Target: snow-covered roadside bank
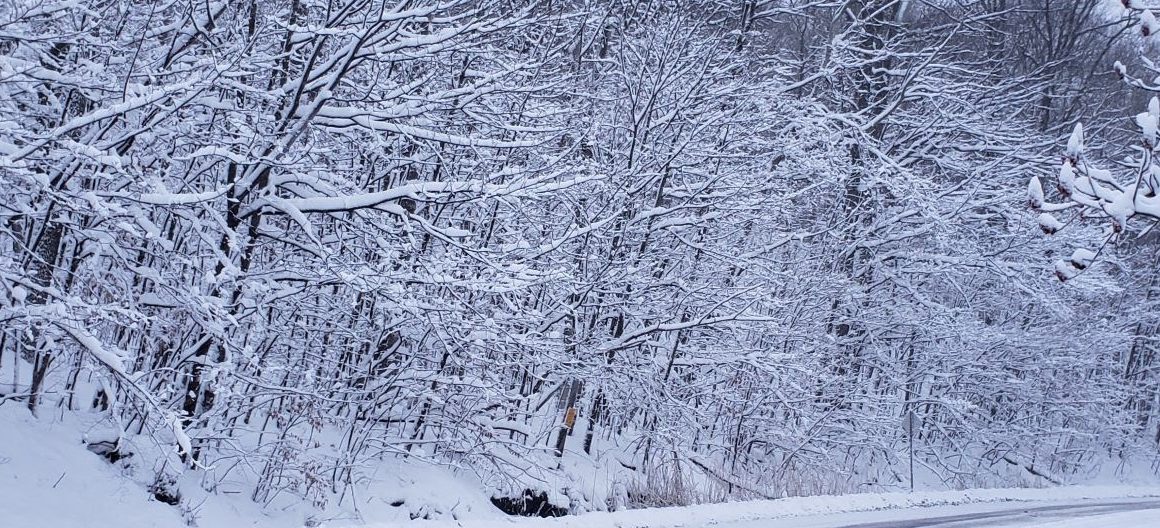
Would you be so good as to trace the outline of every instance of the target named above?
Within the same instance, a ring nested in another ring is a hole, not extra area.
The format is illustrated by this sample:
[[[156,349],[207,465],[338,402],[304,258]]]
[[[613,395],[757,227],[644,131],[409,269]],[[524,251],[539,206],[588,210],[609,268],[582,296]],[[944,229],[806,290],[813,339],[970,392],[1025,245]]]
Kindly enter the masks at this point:
[[[783,519],[820,515],[946,506],[1013,502],[1048,503],[1101,499],[1122,499],[1160,497],[1160,487],[1108,486],[1071,486],[1055,488],[1033,489],[997,489],[904,493],[875,493],[835,496],[794,497],[785,499],[701,505],[685,507],[643,509],[614,512],[597,512],[575,516],[550,519],[516,518],[491,519],[474,521],[429,521],[406,524],[379,523],[372,526],[376,528],[407,526],[419,528],[494,528],[518,526],[552,528],[694,528],[751,521]],[[327,526],[336,527],[349,525],[333,524]]]
[[[933,506],[886,510],[826,514],[709,524],[697,528],[925,528],[943,527],[968,528],[1146,528],[1160,526],[1160,501],[1154,498],[1134,499],[1090,499],[1082,500],[980,503],[946,506]]]
[[[253,483],[224,478],[216,493],[206,492],[199,480],[202,471],[192,471],[170,486],[181,495],[178,505],[164,504],[151,495],[149,478],[159,457],[149,451],[149,438],[133,437],[132,455],[113,464],[87,449],[84,444],[106,436],[101,426],[75,414],[47,416],[58,409],[45,410],[41,420],[31,416],[23,406],[11,403],[0,406],[0,528],[249,528],[299,528],[305,526],[357,525],[399,521],[426,515],[456,518],[503,518],[504,514],[492,506],[479,483],[470,480],[470,476],[422,463],[384,463],[374,468],[357,488],[358,494],[339,504],[329,504],[321,513],[300,497],[284,492],[264,507],[254,502],[244,490]]]
[[[96,455],[85,450],[75,429],[68,424],[39,421],[14,404],[0,405],[0,526],[16,528],[79,528],[86,527],[165,528],[182,526],[184,522],[178,509],[150,498],[145,488]]]
[[[132,466],[146,461],[130,459],[130,464],[111,464],[85,449],[82,438],[91,436],[75,418],[63,421],[32,418],[21,406],[0,406],[0,526],[16,528],[184,528],[191,519],[201,528],[299,528],[309,520],[325,528],[390,527],[431,528],[560,528],[699,527],[723,524],[833,514],[1017,501],[1058,502],[1099,499],[1160,497],[1160,487],[1095,486],[1036,489],[1004,489],[802,497],[774,500],[595,513],[552,519],[508,517],[491,507],[480,487],[438,468],[410,465],[382,466],[375,481],[362,488],[356,513],[347,505],[309,518],[305,508],[295,508],[292,496],[264,509],[225,485],[218,494],[205,493],[193,482],[183,482],[184,499],[178,508],[154,500]],[[459,520],[412,521],[408,518],[425,509],[436,509]]]

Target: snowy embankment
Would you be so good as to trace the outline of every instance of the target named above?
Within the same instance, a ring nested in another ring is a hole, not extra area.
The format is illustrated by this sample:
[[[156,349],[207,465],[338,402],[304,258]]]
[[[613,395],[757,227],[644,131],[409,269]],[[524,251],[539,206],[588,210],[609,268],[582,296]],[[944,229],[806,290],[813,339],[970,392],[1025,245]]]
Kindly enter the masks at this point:
[[[87,450],[81,445],[73,428],[65,424],[38,422],[14,403],[0,405],[0,526],[17,528],[148,527],[182,526],[181,512],[169,505],[153,500],[140,484],[119,473],[115,467]]]
[[[9,402],[0,406],[0,528],[259,528],[297,528],[305,526],[356,526],[410,519],[427,515],[457,518],[502,518],[504,514],[492,506],[480,485],[468,476],[426,464],[383,464],[374,469],[351,500],[318,513],[303,499],[284,494],[264,507],[254,502],[245,491],[252,483],[223,479],[216,493],[207,492],[201,485],[199,472],[189,472],[186,478],[172,486],[181,496],[180,503],[172,506],[154,498],[148,478],[159,458],[149,455],[146,438],[135,438],[134,456],[111,463],[84,446],[108,435],[100,423],[83,419],[87,417],[45,408],[41,419],[33,418],[21,404]]]
[[[803,497],[775,500],[595,513],[552,519],[506,517],[490,506],[480,488],[442,469],[414,464],[382,468],[383,477],[367,484],[352,511],[331,511],[321,516],[308,516],[289,501],[265,510],[224,485],[217,494],[202,493],[194,481],[181,488],[186,495],[179,508],[155,501],[129,464],[111,464],[85,448],[82,439],[91,440],[95,430],[76,422],[32,418],[21,406],[0,405],[0,527],[75,528],[98,526],[125,528],[183,528],[191,521],[202,528],[293,528],[317,523],[326,528],[362,527],[459,528],[539,527],[554,528],[702,527],[716,524],[828,514],[981,503],[1160,497],[1160,487],[1099,486],[1040,489],[1005,489]],[[459,520],[406,521],[426,510],[442,511]]]
[[[1160,497],[1160,487],[1108,486],[1075,486],[1043,489],[1001,489],[900,493],[872,493],[837,496],[819,496],[667,508],[656,508],[611,512],[598,512],[575,516],[550,519],[516,518],[490,519],[474,521],[425,521],[407,524],[381,523],[372,525],[376,528],[403,526],[415,528],[512,528],[521,526],[551,528],[700,528],[723,524],[831,514],[959,505],[1010,502],[1054,502],[1107,499]]]

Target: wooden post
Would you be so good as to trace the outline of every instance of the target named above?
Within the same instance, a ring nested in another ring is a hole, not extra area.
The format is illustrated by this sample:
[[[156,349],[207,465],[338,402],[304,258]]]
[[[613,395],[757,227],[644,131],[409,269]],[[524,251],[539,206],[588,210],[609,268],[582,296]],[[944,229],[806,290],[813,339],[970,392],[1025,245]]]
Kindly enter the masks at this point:
[[[577,412],[575,405],[580,391],[580,380],[571,380],[565,388],[565,392],[562,396],[565,402],[564,409],[565,407],[564,421],[558,433],[556,444],[556,457],[562,457],[567,439],[575,423]]]

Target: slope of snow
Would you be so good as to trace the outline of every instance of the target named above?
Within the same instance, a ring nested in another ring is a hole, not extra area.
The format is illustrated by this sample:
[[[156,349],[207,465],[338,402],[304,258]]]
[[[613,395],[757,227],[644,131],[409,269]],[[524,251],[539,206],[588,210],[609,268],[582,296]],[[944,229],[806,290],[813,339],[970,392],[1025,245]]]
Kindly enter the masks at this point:
[[[903,493],[874,493],[838,496],[798,497],[774,500],[702,505],[686,507],[645,509],[614,512],[602,512],[552,519],[503,519],[490,521],[454,522],[433,521],[409,525],[421,528],[498,528],[502,527],[571,528],[618,528],[641,527],[656,528],[699,527],[737,524],[746,528],[801,528],[805,526],[803,517],[860,512],[880,512],[886,510],[898,510],[965,505],[977,505],[955,512],[970,512],[1003,509],[1008,502],[1034,502],[1046,504],[1065,504],[1071,501],[1107,499],[1160,497],[1160,487],[1100,486],[1078,486],[1040,489],[1004,489]],[[827,519],[820,518],[810,521],[809,526],[843,526],[862,521],[863,515]],[[876,515],[872,520],[892,520],[913,515]],[[404,525],[383,523],[372,525],[376,528],[386,528]],[[777,519],[789,521],[783,524],[769,522]],[[328,526],[336,527],[348,525],[333,524]]]
[[[961,505],[976,509],[996,508],[1009,501],[1063,501],[1135,497],[1160,497],[1160,487],[1099,486],[1040,489],[1007,489],[801,497],[776,500],[595,513],[555,519],[513,518],[504,516],[488,504],[480,483],[442,468],[388,460],[376,469],[358,496],[320,515],[308,515],[291,500],[266,509],[227,489],[215,495],[199,489],[195,472],[179,484],[184,500],[176,507],[156,501],[136,474],[125,464],[111,464],[86,449],[82,440],[96,429],[66,417],[33,418],[22,406],[10,402],[0,406],[0,527],[85,528],[96,526],[127,528],[181,528],[191,522],[205,528],[291,528],[317,523],[328,528],[356,527],[479,528],[503,527],[588,528],[615,527],[691,527],[751,521],[764,526],[777,519],[801,525],[805,516]],[[1055,528],[1080,528],[1096,524],[1051,524]],[[438,520],[410,520],[427,516]],[[1135,513],[1139,517],[1156,513]]]
[[[119,473],[118,468],[85,449],[73,429],[64,424],[52,424],[37,420],[16,403],[0,404],[0,525],[12,527],[78,528],[102,527],[163,528],[185,526],[178,509],[152,499],[143,487]]]
[[[497,519],[506,516],[490,504],[483,485],[474,476],[423,463],[387,459],[368,469],[363,482],[344,498],[332,497],[326,510],[317,513],[300,497],[284,496],[264,507],[250,500],[247,481],[228,479],[219,485],[217,494],[201,488],[202,473],[189,470],[174,486],[181,494],[181,501],[176,507],[157,501],[148,490],[154,453],[150,453],[147,438],[130,439],[134,456],[114,464],[86,449],[85,440],[92,442],[108,436],[108,427],[93,416],[44,408],[41,419],[34,418],[19,401],[0,404],[0,528],[84,528],[101,527],[132,528],[182,528],[190,525],[205,528],[295,528],[307,525],[360,524],[409,521],[413,518],[454,519],[458,518]]]

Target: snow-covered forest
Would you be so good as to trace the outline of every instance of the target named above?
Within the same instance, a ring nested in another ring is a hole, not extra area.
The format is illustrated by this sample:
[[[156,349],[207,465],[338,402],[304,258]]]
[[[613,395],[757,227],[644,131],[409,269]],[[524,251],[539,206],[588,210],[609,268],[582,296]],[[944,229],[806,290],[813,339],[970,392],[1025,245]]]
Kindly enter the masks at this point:
[[[1140,0],[0,0],[0,410],[88,424],[87,446],[178,509],[194,487],[214,494],[223,486],[261,508],[295,502],[320,512],[357,505],[383,490],[367,485],[382,467],[440,467],[499,499],[543,493],[555,513],[832,493],[1066,483],[1160,471],[1160,240],[1149,232],[1160,216],[1158,64],[1160,23]]]

